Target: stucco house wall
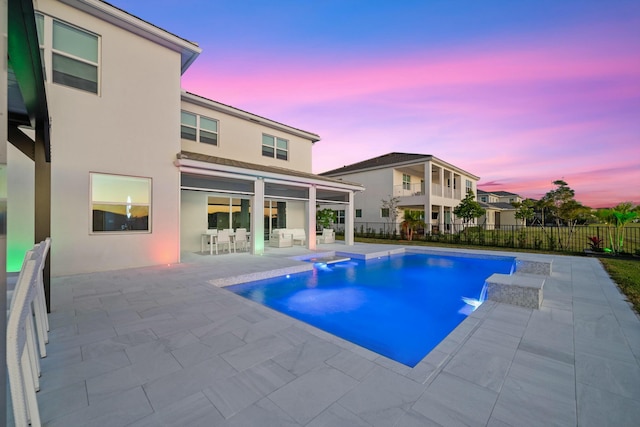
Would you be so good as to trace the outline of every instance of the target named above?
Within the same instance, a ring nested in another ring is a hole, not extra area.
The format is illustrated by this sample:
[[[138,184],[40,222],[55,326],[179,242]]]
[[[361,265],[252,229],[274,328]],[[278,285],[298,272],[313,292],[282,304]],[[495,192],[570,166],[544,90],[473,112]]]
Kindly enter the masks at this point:
[[[218,144],[214,145],[183,139],[181,139],[182,150],[200,153],[223,158],[311,173],[312,169],[312,147],[314,141],[287,131],[296,129],[272,121],[268,119],[210,100],[205,99],[191,94],[183,93],[181,104],[181,110],[200,115],[218,121]],[[262,137],[263,133],[288,140],[288,159],[284,160],[262,156]]]
[[[392,153],[365,161],[362,163],[373,162],[374,166],[362,168],[365,170],[348,170],[343,172],[339,169],[327,172],[322,175],[362,184],[367,189],[362,193],[356,194],[354,206],[356,210],[361,210],[363,216],[355,218],[357,228],[364,223],[377,223],[372,228],[378,229],[389,221],[381,216],[382,199],[387,200],[391,197],[398,197],[398,211],[397,224],[403,220],[405,209],[423,211],[427,223],[434,226],[433,230],[444,230],[446,224],[462,224],[462,220],[455,217],[453,210],[466,195],[467,181],[471,183],[471,191],[475,194],[479,178],[455,166],[428,155],[411,155],[400,153]],[[412,156],[419,158],[415,161],[392,163],[375,167],[375,163],[384,163],[389,156],[399,158]],[[410,183],[403,185],[404,176],[410,177]]]
[[[99,35],[99,95],[47,81],[49,109],[52,120],[51,218],[52,226],[52,276],[174,262],[179,261],[179,173],[172,162],[180,148],[180,53],[169,49],[58,1],[42,0],[37,3],[37,11]],[[108,173],[152,178],[151,233],[108,233],[96,234],[91,232],[90,172]]]

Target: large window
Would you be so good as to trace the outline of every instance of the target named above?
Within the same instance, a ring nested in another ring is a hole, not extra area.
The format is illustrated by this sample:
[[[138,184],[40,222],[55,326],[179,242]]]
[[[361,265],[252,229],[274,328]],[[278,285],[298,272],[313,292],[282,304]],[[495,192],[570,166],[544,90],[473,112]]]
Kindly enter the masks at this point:
[[[52,77],[53,82],[98,94],[98,37],[85,31],[54,20],[53,24]]]
[[[345,210],[335,210],[336,218],[336,224],[345,224]]]
[[[97,94],[99,93],[99,50],[100,40],[99,36],[74,26],[38,13],[36,17],[36,25],[42,60],[45,70],[51,70],[51,75],[47,76],[45,71],[45,78],[55,83]]]
[[[467,180],[465,181],[466,193],[471,192],[473,191],[472,182],[471,180]]]
[[[270,157],[275,158],[282,160],[288,160],[288,141],[284,139],[265,134],[262,134],[262,155],[266,157]]]
[[[230,229],[245,228],[250,231],[250,200],[237,198],[210,196],[208,198],[208,229]]]
[[[217,120],[185,111],[181,111],[181,138],[217,146],[218,144],[218,131],[219,125]]]
[[[150,225],[151,197],[151,178],[136,177],[95,173],[90,173],[92,224],[91,232],[95,233],[110,232],[147,232],[151,231]]]

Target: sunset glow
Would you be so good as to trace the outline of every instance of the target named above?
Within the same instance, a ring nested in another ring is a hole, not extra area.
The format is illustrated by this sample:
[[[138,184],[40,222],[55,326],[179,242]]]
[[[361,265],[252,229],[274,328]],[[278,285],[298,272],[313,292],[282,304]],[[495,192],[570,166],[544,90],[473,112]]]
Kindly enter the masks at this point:
[[[433,155],[481,177],[479,189],[513,192],[536,199],[554,187],[552,181],[563,178],[576,192],[577,199],[592,207],[611,206],[626,200],[640,205],[640,3],[635,0],[497,1],[426,2],[422,1],[382,2],[329,0],[320,2],[281,1],[149,2],[119,0],[110,2],[139,17],[187,39],[196,41],[204,51],[182,78],[183,89],[321,135],[313,151],[313,172],[318,173],[394,151]]]

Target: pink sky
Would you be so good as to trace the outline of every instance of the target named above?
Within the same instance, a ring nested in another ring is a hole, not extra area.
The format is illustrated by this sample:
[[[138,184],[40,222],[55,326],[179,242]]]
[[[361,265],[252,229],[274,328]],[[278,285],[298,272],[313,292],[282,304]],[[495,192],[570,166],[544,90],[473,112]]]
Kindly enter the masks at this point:
[[[569,38],[557,43],[553,40],[539,40],[531,46],[516,45],[484,50],[473,46],[434,55],[411,55],[341,64],[320,60],[314,63],[287,57],[287,67],[267,69],[251,68],[237,74],[228,73],[225,68],[201,66],[186,74],[182,85],[189,90],[223,100],[288,124],[318,133],[323,139],[314,146],[314,172],[318,173],[393,151],[432,154],[481,177],[480,189],[509,191],[536,198],[553,188],[552,181],[562,178],[575,190],[579,200],[592,207],[608,206],[628,200],[640,205],[640,57],[606,44],[574,48],[575,40]],[[201,62],[216,62],[203,55]]]
[[[552,181],[563,178],[576,192],[577,199],[590,207],[612,206],[625,200],[640,205],[640,4],[635,0],[586,0],[495,2],[427,2],[408,0],[400,5],[383,3],[374,6],[363,0],[301,3],[287,0],[246,5],[229,1],[189,8],[190,0],[177,4],[165,0],[155,9],[131,0],[114,0],[118,6],[201,45],[204,51],[183,77],[183,89],[321,135],[313,150],[313,172],[318,173],[394,151],[433,155],[481,177],[479,187],[486,190],[505,190],[536,198],[553,189]]]

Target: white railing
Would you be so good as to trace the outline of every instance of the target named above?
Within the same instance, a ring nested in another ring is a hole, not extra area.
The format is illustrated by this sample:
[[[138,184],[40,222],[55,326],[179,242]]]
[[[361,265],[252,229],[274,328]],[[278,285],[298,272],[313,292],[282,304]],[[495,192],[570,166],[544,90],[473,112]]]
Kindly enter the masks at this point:
[[[424,184],[420,183],[416,183],[407,185],[405,184],[395,185],[393,189],[393,193],[394,197],[420,196],[424,195]]]
[[[7,365],[15,425],[19,427],[31,425],[36,427],[41,425],[36,395],[39,388],[40,365],[39,358],[47,356],[45,345],[48,341],[48,333],[49,329],[43,283],[43,273],[46,257],[50,247],[50,238],[34,246],[33,250],[27,251],[12,297],[8,314],[7,329]]]

